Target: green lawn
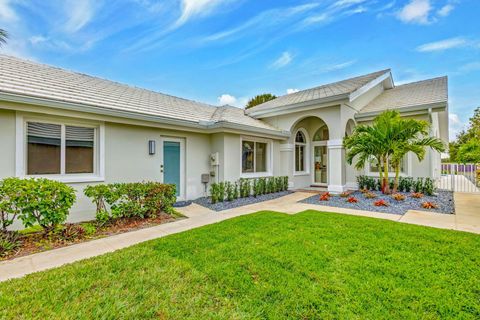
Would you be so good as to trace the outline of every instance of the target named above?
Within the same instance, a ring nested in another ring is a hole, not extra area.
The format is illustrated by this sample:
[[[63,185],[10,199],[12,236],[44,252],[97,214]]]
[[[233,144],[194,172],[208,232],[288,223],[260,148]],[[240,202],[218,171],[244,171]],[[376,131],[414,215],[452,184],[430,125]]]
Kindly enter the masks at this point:
[[[169,319],[225,319],[262,318],[279,319],[289,318],[394,319],[422,318],[426,319],[449,318],[480,319],[480,236],[472,234],[416,226],[375,219],[310,211],[292,216],[270,212],[261,212],[145,243],[97,258],[0,284],[0,318],[43,319],[67,318],[138,319],[152,318]]]

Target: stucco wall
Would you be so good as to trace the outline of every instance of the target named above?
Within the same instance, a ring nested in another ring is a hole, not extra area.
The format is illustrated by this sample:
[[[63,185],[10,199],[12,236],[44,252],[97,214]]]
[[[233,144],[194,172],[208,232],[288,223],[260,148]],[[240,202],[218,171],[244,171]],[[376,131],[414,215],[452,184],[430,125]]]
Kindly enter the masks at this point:
[[[105,179],[102,183],[146,181],[161,181],[162,177],[160,171],[162,146],[160,140],[165,136],[185,139],[185,190],[187,199],[194,199],[204,195],[204,187],[201,181],[201,174],[210,172],[209,156],[211,151],[210,136],[206,134],[169,130],[160,128],[156,128],[107,122],[104,124],[105,132],[104,144],[105,150]],[[15,111],[0,110],[0,138],[2,148],[0,160],[0,178],[15,176],[15,131],[16,120]],[[96,182],[76,183],[67,183],[77,190],[77,200],[70,213],[69,221],[80,221],[94,218],[94,208],[89,199],[83,195],[83,189],[86,185],[100,183]],[[155,155],[148,155],[148,140],[155,140],[157,146]]]

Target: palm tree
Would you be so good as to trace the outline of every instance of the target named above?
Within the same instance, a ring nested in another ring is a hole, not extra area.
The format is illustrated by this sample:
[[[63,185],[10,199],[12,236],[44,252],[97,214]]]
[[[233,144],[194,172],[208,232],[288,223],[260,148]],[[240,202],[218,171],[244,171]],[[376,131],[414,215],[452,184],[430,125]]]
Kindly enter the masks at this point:
[[[426,152],[426,148],[430,148],[441,153],[445,151],[445,147],[443,143],[440,139],[433,137],[428,137],[430,125],[428,122],[420,120],[410,119],[402,119],[399,114],[398,114],[394,123],[392,123],[393,129],[395,133],[395,137],[392,142],[391,159],[392,166],[395,170],[394,189],[393,191],[396,192],[398,187],[399,179],[400,167],[402,159],[410,152],[416,155],[420,162],[424,159]]]
[[[344,139],[344,146],[347,151],[347,163],[352,164],[355,158],[356,159],[355,168],[358,170],[364,169],[366,163],[370,163],[374,159],[377,163],[380,181],[383,181],[383,170],[382,166],[385,156],[383,138],[380,134],[380,131],[374,126],[360,125],[354,129],[353,133]]]
[[[368,161],[377,160],[378,165],[380,182],[382,180],[382,192],[387,194],[390,193],[389,179],[389,168],[393,167],[395,172],[394,191],[396,191],[398,184],[401,159],[409,152],[416,154],[419,160],[423,160],[426,151],[425,148],[429,147],[439,152],[443,152],[445,148],[441,140],[431,137],[427,137],[429,126],[428,122],[412,119],[403,119],[398,111],[388,110],[382,113],[375,118],[370,126],[365,125],[361,125],[355,128],[352,135],[344,139],[344,145],[347,151],[347,161],[350,165],[356,157],[357,161],[354,168],[358,169],[362,169]]]
[[[6,43],[6,39],[8,38],[8,34],[4,29],[0,29],[0,47],[1,45]]]
[[[266,94],[261,94],[256,96],[248,101],[247,106],[246,104],[246,109],[250,108],[268,101],[275,99],[276,97],[275,95],[268,93],[264,93]]]

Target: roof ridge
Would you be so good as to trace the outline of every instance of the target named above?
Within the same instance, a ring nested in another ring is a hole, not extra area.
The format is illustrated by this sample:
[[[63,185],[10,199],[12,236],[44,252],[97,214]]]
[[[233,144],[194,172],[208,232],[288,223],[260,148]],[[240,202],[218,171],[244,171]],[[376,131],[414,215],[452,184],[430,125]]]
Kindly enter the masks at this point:
[[[164,93],[157,91],[136,86],[100,77],[101,76],[95,76],[80,72],[43,63],[36,61],[31,60],[0,53],[0,57],[2,57],[18,61],[25,63],[28,63],[46,68],[58,70],[62,72],[66,72],[71,74],[78,75],[111,83],[124,87],[143,91],[151,93],[159,94],[165,96],[186,101],[193,102],[212,108],[217,109],[219,106],[212,105],[202,102],[191,99],[188,99]]]
[[[395,87],[391,89],[388,90],[391,90],[400,87],[404,86],[413,85],[425,82],[427,82],[435,80],[444,79],[448,79],[448,76],[446,75],[442,76],[440,76],[432,78],[420,80],[415,81],[402,84],[398,85],[395,85]]]

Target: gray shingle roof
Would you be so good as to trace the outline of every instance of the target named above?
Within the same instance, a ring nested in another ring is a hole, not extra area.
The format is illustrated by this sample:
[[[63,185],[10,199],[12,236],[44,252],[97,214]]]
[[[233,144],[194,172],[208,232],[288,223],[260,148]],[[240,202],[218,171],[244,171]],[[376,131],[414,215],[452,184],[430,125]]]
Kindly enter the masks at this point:
[[[195,123],[207,123],[211,124],[220,121],[263,129],[279,131],[279,130],[259,120],[254,119],[244,114],[244,109],[219,107],[135,87],[87,75],[69,71],[59,68],[0,54],[0,93],[6,93],[17,94],[32,97],[96,107],[117,111],[132,112],[146,115]],[[219,112],[222,116],[218,117]]]
[[[370,82],[383,75],[390,72],[390,68],[372,73],[344,80],[311,88],[294,93],[281,96],[275,99],[251,108],[246,111],[248,114],[259,111],[264,111],[284,106],[293,105],[313,100],[325,99],[337,96],[350,94],[369,83]]]
[[[373,113],[382,111],[388,109],[398,109],[417,106],[438,104],[441,103],[447,103],[448,99],[448,81],[447,77],[439,77],[431,79],[415,82],[397,86],[391,89],[386,90],[372,101],[359,112],[362,113]]]

